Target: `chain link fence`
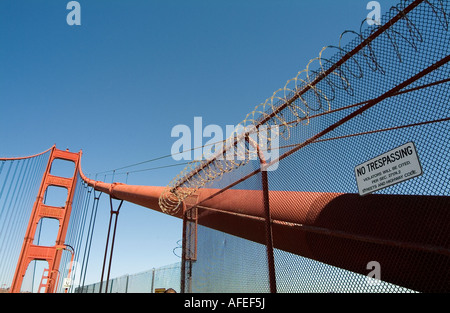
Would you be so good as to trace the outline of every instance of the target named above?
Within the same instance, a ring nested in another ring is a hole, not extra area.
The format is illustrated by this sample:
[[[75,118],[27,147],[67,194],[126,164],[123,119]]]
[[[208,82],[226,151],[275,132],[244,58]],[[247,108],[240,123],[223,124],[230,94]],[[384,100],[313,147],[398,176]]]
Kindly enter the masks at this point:
[[[383,16],[381,25],[370,26],[359,32],[343,32],[338,45],[328,47],[308,65],[307,70],[289,82],[280,94],[251,115],[253,124],[279,127],[279,147],[270,147],[279,150],[276,171],[261,170],[261,160],[250,160],[235,164],[217,158],[192,165],[174,181],[161,201],[167,212],[173,211],[177,203],[184,203],[184,249],[182,267],[182,291],[187,292],[412,292],[450,292],[450,200],[449,135],[450,131],[449,56],[448,1],[417,1],[402,1]],[[363,196],[359,195],[355,171],[357,166],[407,143],[413,143],[423,171],[420,175]],[[197,198],[205,187],[215,191],[207,197]]]
[[[175,263],[136,274],[126,275],[109,280],[107,293],[150,293],[161,292],[164,290],[172,289],[179,294],[180,290],[180,281],[181,263]],[[100,282],[88,285],[82,287],[75,288],[75,293],[99,293],[100,286]]]

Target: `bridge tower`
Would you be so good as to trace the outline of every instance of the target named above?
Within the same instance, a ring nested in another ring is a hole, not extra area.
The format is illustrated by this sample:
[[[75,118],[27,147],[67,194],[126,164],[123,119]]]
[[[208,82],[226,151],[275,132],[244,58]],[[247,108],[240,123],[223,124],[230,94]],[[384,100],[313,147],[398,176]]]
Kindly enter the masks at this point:
[[[60,150],[53,146],[50,155],[46,170],[43,177],[37,198],[34,204],[24,239],[21,252],[19,257],[11,287],[11,293],[19,293],[21,289],[22,284],[27,268],[31,261],[35,260],[48,261],[48,276],[45,293],[53,293],[58,282],[59,274],[59,268],[68,227],[72,208],[72,204],[79,170],[79,164],[82,152],[76,153]],[[36,231],[39,221],[43,218],[49,218],[59,220],[59,227],[56,241],[54,246],[41,246],[33,244]],[[44,204],[45,194],[49,186],[61,187],[67,189],[67,199],[64,207],[55,207]],[[69,178],[50,175],[53,161],[57,159],[75,163],[75,169],[72,177]]]

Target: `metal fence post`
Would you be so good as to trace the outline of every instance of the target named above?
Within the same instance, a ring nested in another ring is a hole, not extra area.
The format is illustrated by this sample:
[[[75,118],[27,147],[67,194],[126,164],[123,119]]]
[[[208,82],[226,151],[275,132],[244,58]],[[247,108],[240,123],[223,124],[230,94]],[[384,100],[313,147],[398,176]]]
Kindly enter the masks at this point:
[[[261,170],[262,178],[263,195],[264,203],[265,225],[266,238],[267,258],[269,275],[270,291],[272,294],[277,292],[275,268],[274,256],[273,247],[272,222],[270,210],[269,197],[268,177],[267,170]]]

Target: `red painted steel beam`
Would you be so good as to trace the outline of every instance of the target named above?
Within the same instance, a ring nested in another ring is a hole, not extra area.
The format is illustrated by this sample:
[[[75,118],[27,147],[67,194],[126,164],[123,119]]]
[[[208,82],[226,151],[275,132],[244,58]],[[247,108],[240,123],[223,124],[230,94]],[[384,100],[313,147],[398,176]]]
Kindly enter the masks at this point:
[[[158,211],[162,212],[159,206],[159,197],[166,188],[164,187],[141,186],[120,184],[118,183],[111,184],[100,182],[96,182],[88,179],[84,180],[91,186],[95,188],[96,190],[104,193],[109,195],[113,198],[129,202],[148,208]],[[182,211],[177,217],[182,218]]]
[[[381,279],[414,290],[428,292],[450,292],[450,243],[448,239],[450,235],[450,197],[442,196],[398,195],[369,195],[362,197],[357,194],[275,191],[269,191],[273,233],[273,242],[275,248],[364,275],[368,274],[367,264],[373,260],[381,264]],[[198,224],[262,244],[266,242],[265,231],[264,199],[262,190],[240,190],[230,189],[223,191],[212,189],[199,189],[196,202],[199,209]],[[94,188],[110,195],[115,198],[131,202],[161,212],[158,201],[165,187],[137,186],[97,182],[84,178]],[[176,216],[182,219],[182,211]]]

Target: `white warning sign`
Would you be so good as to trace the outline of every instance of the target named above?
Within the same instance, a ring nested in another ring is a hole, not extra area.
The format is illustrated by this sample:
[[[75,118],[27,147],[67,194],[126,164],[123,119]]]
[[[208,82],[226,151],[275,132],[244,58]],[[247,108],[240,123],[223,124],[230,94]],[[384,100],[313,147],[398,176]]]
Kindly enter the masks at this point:
[[[360,165],[355,168],[355,173],[358,189],[360,195],[366,195],[399,183],[416,177],[422,175],[422,168],[415,148],[414,143],[410,142],[397,148],[383,154]]]

